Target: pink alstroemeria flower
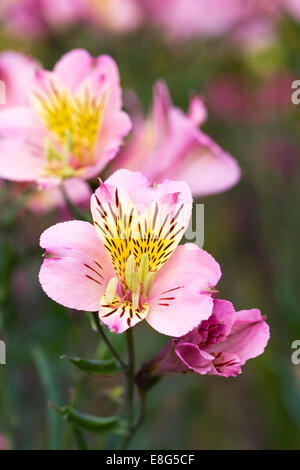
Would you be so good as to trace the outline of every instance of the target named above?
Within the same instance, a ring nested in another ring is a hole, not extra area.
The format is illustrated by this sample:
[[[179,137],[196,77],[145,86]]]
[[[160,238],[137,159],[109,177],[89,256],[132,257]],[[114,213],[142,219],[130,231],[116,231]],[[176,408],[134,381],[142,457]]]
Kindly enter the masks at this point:
[[[5,109],[0,113],[0,177],[16,181],[36,181],[46,187],[59,183],[67,178],[79,177],[86,179],[97,175],[116,154],[125,136],[132,126],[128,115],[121,110],[122,100],[118,69],[112,58],[103,55],[94,60],[85,50],[75,50],[66,54],[55,66],[53,73],[37,68],[33,80],[27,91],[30,101],[27,106],[16,106]]]
[[[225,33],[233,27],[243,14],[247,13],[249,5],[248,0],[171,0],[144,0],[145,5],[151,18],[154,23],[163,28],[169,37],[179,39],[189,39],[195,36],[214,37]]]
[[[2,19],[7,30],[18,36],[23,36],[34,37],[43,35],[54,29],[58,29],[64,26],[69,25],[79,20],[82,15],[82,0],[62,0],[54,2],[53,0],[1,0],[0,11],[0,18]]]
[[[225,191],[237,183],[240,177],[240,170],[236,160],[224,151],[203,132],[198,128],[205,121],[207,113],[202,101],[196,97],[191,100],[187,116],[180,109],[173,106],[165,83],[160,81],[155,85],[153,110],[150,116],[145,120],[140,114],[134,119],[133,134],[127,146],[118,156],[114,163],[114,168],[117,166],[134,171],[140,171],[154,182],[161,182],[167,177],[176,180],[182,180],[187,182],[195,196],[203,196]]]
[[[36,71],[40,65],[30,57],[13,51],[6,51],[0,54],[0,78],[5,84],[5,104],[0,105],[0,112],[3,110],[13,106],[24,106],[29,105],[30,101],[28,90],[32,85]],[[65,210],[65,205],[62,194],[58,187],[55,186],[41,190],[41,187],[29,200],[27,206],[35,212],[44,213],[57,207]],[[91,193],[89,185],[84,181],[79,178],[70,178],[62,183],[69,198],[73,203],[84,207],[90,199]],[[16,193],[20,190],[16,187]]]
[[[197,327],[184,336],[171,340],[161,352],[151,361],[142,368],[137,379],[142,387],[152,377],[158,377],[167,373],[176,372],[194,372],[204,375],[217,375],[226,377],[235,376],[241,373],[241,368],[247,360],[258,356],[263,353],[270,336],[269,327],[258,309],[235,311],[231,302],[223,300],[215,299],[213,312],[209,319],[201,321]]]
[[[147,12],[147,16],[154,24],[161,28],[169,39],[176,40],[188,40],[197,37],[212,38],[227,34],[233,34],[237,31],[251,27],[253,30],[253,25],[259,25],[265,22],[271,24],[277,20],[276,0],[163,0],[143,0]]]
[[[140,25],[142,18],[142,9],[139,0],[82,0],[82,8],[85,12],[87,21],[98,26],[99,27],[114,33],[124,33],[132,30],[136,28]]]
[[[58,224],[45,231],[41,237],[40,244],[46,251],[39,278],[42,286],[48,296],[67,307],[87,311],[99,311],[99,317],[111,330],[120,333],[144,319],[156,330],[169,336],[181,336],[195,327],[200,321],[208,318],[212,313],[214,289],[221,275],[220,267],[213,257],[193,244],[178,245],[188,224],[192,208],[191,192],[186,183],[167,180],[155,187],[143,175],[120,169],[98,188],[91,200],[91,209],[95,226],[86,222],[74,221]]]

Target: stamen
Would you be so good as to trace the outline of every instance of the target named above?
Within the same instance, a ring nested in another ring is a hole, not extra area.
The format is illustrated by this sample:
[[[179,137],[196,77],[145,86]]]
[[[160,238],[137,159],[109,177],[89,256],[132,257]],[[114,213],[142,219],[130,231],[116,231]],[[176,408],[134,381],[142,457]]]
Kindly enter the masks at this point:
[[[141,258],[139,268],[139,278],[140,282],[144,282],[145,278],[149,272],[149,257],[147,253],[144,253]]]
[[[134,310],[137,310],[139,305],[139,291],[135,292],[133,292],[132,295],[132,303]]]
[[[156,273],[151,272],[147,274],[144,281],[143,290],[143,297],[146,298],[148,297],[152,288]]]
[[[93,164],[94,160],[94,152],[101,129],[106,101],[106,96],[104,93],[96,99],[88,89],[82,90],[74,94],[61,84],[50,79],[46,88],[42,91],[38,89],[34,90],[31,95],[31,99],[32,105],[37,114],[53,137],[59,146],[61,152],[69,157],[71,153],[76,160],[77,167]]]
[[[71,132],[68,128],[65,132],[65,149],[68,157],[73,153],[74,149],[74,140]]]
[[[56,151],[50,138],[48,137],[46,137],[44,143],[45,152],[46,156],[47,162],[50,163],[54,160],[58,160],[61,161],[62,159],[61,155]]]
[[[136,292],[138,288],[139,284],[138,278],[138,274],[135,270],[135,259],[133,254],[130,254],[128,258],[126,264],[125,274],[126,278],[126,283],[129,288],[132,292]]]
[[[109,282],[106,289],[106,295],[105,293],[106,300],[108,304],[111,304],[113,300],[115,297],[118,281],[118,279],[117,277],[113,277]]]

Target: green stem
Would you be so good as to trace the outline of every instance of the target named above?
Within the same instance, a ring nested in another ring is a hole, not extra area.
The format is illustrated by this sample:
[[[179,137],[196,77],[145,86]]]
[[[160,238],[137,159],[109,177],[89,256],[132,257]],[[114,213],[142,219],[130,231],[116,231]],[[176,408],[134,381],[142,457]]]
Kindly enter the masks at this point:
[[[113,355],[119,363],[122,368],[126,371],[127,370],[127,366],[123,360],[121,358],[113,346],[110,342],[106,335],[99,319],[98,313],[97,312],[93,312],[92,314],[98,331],[103,340]]]
[[[137,418],[134,423],[134,411],[133,407],[134,403],[135,371],[135,351],[133,333],[132,328],[129,328],[126,333],[127,345],[129,364],[126,374],[127,382],[127,411],[128,415],[127,428],[127,433],[121,446],[121,449],[126,449],[133,437],[136,431],[140,425],[142,421],[144,415],[146,398],[146,394],[140,391],[140,402],[139,413]]]
[[[71,200],[69,197],[63,184],[61,184],[60,189],[67,207],[69,209],[73,216],[80,220],[90,222],[90,219],[86,216],[84,212],[79,209]]]
[[[147,392],[139,390],[139,395],[140,401],[139,412],[136,421],[127,434],[121,446],[122,450],[126,449],[131,441],[136,432],[142,423],[145,415],[146,408]]]
[[[77,428],[75,426],[73,429],[74,436],[77,443],[78,448],[81,450],[89,450],[88,446],[83,436],[81,431]]]
[[[127,347],[128,355],[128,359],[129,365],[126,373],[127,379],[127,397],[128,419],[128,433],[132,428],[134,415],[133,411],[134,393],[134,386],[135,364],[135,353],[134,340],[133,335],[132,328],[129,328],[126,332]]]

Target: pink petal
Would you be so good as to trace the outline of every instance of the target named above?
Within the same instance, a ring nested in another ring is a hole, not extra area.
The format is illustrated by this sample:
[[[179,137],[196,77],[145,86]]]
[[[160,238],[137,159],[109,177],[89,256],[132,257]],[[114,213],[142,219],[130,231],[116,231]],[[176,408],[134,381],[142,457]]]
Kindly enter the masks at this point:
[[[193,244],[187,244],[178,246],[168,262],[164,265],[156,276],[150,296],[147,300],[150,305],[150,311],[146,319],[151,326],[161,333],[171,336],[180,337],[199,325],[201,321],[206,319],[211,315],[213,308],[212,290],[220,279],[221,275],[219,264],[215,261],[213,257]]]
[[[140,173],[122,169],[117,171],[107,179],[106,183],[124,190],[129,196],[133,203],[137,205],[140,212],[150,206],[153,201],[156,201],[162,204],[166,204],[166,209],[171,209],[174,204],[174,199],[176,199],[176,206],[184,205],[184,217],[181,223],[186,227],[188,224],[192,209],[192,196],[189,188],[186,182],[165,180],[164,182],[153,187],[150,181]]]
[[[104,119],[99,136],[98,143],[95,152],[95,158],[96,162],[94,166],[87,167],[84,174],[85,178],[91,178],[99,175],[100,173],[117,154],[122,144],[124,138],[129,132],[131,128],[131,121],[128,115],[124,111],[119,111],[109,116],[110,110],[107,108],[108,117]]]
[[[207,374],[211,370],[212,366],[212,362],[215,357],[206,352],[200,349],[197,345],[190,343],[186,343],[182,342],[175,346],[175,350],[176,354],[186,366],[187,368],[192,370],[203,375]]]
[[[89,21],[102,29],[106,29],[114,33],[125,33],[137,27],[141,22],[143,12],[141,2],[137,0],[111,0],[108,2],[84,2],[87,17]]]
[[[46,251],[47,256],[44,261],[39,274],[39,280],[45,292],[49,297],[68,308],[73,308],[78,310],[93,311],[99,311],[101,297],[105,292],[109,280],[115,275],[110,261],[101,242],[97,236],[94,228],[90,223],[79,221],[71,221],[58,224],[47,229],[41,236],[40,244]]]
[[[215,353],[220,350],[236,354],[239,358],[242,366],[248,359],[256,357],[262,354],[268,342],[270,335],[270,331],[269,327],[262,317],[260,311],[257,309],[252,309],[250,310],[244,310],[237,312],[235,322],[230,334],[225,342],[221,343],[212,349]]]
[[[75,49],[62,56],[62,57],[56,64],[53,70],[59,81],[69,88],[74,93],[85,78],[86,79],[93,69],[95,62],[94,58],[86,51],[83,49]]]
[[[157,126],[157,130],[162,134],[167,131],[168,127],[168,114],[171,107],[172,103],[168,88],[164,81],[157,81],[154,87],[153,95],[153,117],[155,121],[155,125]]]
[[[235,159],[225,152],[207,136],[200,131],[191,145],[187,148],[172,177],[174,178],[179,177],[188,183],[193,194],[197,196],[204,196],[224,191],[235,185],[240,180],[240,169],[238,164]]]
[[[120,109],[122,106],[122,90],[120,84],[120,80],[119,71],[116,62],[110,56],[106,55],[101,55],[95,60],[95,64],[92,76],[91,78],[95,77],[99,80],[102,85],[106,83],[109,88],[108,102],[110,110],[113,111]]]
[[[240,358],[238,355],[227,352],[220,352],[214,360],[212,364],[212,368],[208,373],[208,375],[215,375],[227,377],[235,377],[241,373],[241,365]]]
[[[107,303],[103,295],[100,305],[99,316],[102,322],[109,327],[110,331],[120,334],[129,328],[134,326],[145,318],[150,307],[147,305],[137,311],[132,308],[132,304],[128,302],[122,302],[119,296],[117,299],[115,306],[109,305]]]
[[[214,304],[213,317],[215,321],[224,325],[225,326],[225,330],[224,334],[227,336],[230,333],[236,317],[236,313],[233,305],[230,301],[218,299],[215,299]]]
[[[203,101],[198,97],[197,96],[191,99],[188,112],[188,115],[190,119],[197,127],[203,125],[207,118],[207,110],[205,106]]]
[[[162,182],[166,176],[172,179],[186,182],[196,196],[204,196],[226,190],[238,182],[240,175],[240,170],[238,164],[230,155],[225,152],[197,127],[205,121],[207,112],[202,100],[196,97],[191,100],[189,110],[187,115],[179,109],[173,106],[166,85],[162,82],[157,82],[154,91],[154,102],[151,117],[143,120],[140,115],[135,120],[135,127],[128,145],[117,159],[117,163],[123,167],[131,170],[140,171],[154,182]]]
[[[6,106],[16,106],[26,104],[28,103],[28,94],[31,86],[35,71],[38,66],[37,62],[25,55],[12,51],[7,51],[0,54],[0,80],[4,81],[6,88]]]
[[[43,146],[44,132],[34,114],[29,107],[13,107],[3,110],[0,114],[0,177],[15,181],[34,181],[38,179],[44,162],[43,157]]]

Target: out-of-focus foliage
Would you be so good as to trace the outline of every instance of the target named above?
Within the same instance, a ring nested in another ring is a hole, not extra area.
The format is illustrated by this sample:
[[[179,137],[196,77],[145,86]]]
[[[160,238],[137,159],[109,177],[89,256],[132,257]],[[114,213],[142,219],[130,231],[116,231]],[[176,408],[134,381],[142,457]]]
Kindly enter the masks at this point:
[[[223,274],[219,287],[221,298],[231,299],[237,309],[257,307],[267,316],[271,329],[271,339],[264,355],[246,364],[243,374],[234,379],[191,375],[166,377],[151,393],[146,420],[131,444],[132,448],[204,449],[251,448],[300,448],[300,367],[291,363],[292,341],[300,338],[299,281],[300,277],[299,258],[300,108],[291,103],[291,82],[300,78],[300,26],[289,18],[281,16],[276,37],[262,48],[239,47],[226,36],[218,39],[200,39],[173,44],[149,28],[120,37],[82,26],[38,39],[18,39],[1,31],[1,50],[14,49],[34,56],[49,68],[68,50],[82,46],[95,56],[104,53],[111,54],[118,64],[123,88],[135,90],[147,110],[151,104],[153,83],[160,77],[167,82],[175,105],[186,109],[189,96],[199,92],[208,106],[208,119],[204,129],[240,162],[243,173],[241,182],[228,192],[200,200],[205,204],[205,248],[221,263]],[[61,405],[68,402],[90,414],[112,416],[118,409],[122,387],[119,376],[102,377],[93,375],[85,376],[68,361],[59,358],[63,354],[104,360],[103,349],[85,314],[66,310],[46,297],[38,284],[38,272],[41,262],[41,251],[38,244],[40,233],[58,219],[55,213],[38,217],[22,207],[22,197],[18,196],[10,183],[1,182],[0,247],[0,337],[7,343],[7,364],[0,367],[0,434],[4,435],[10,447],[20,449],[73,448],[75,444],[70,426],[59,419],[48,405],[49,400]],[[167,340],[144,323],[135,328],[139,364],[155,355]],[[122,350],[124,337],[111,335],[114,343]],[[99,448],[105,444],[100,434],[91,438]],[[115,445],[114,436],[106,441],[108,448]]]

